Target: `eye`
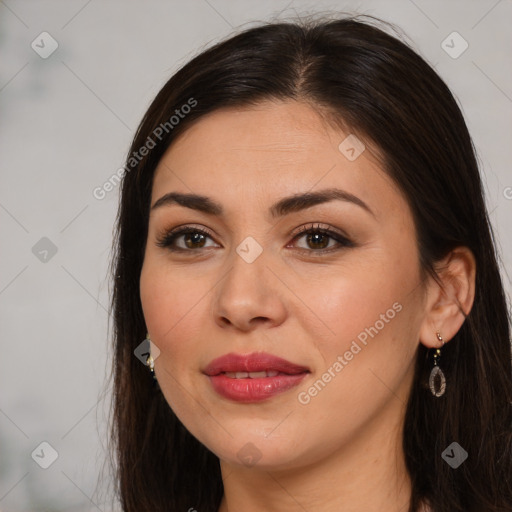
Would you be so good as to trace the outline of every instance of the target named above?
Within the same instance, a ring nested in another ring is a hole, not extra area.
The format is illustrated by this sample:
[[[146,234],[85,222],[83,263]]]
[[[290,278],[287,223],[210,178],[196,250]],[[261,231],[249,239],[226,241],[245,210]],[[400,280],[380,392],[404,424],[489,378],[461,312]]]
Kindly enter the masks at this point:
[[[157,246],[168,249],[172,251],[185,251],[204,248],[206,243],[207,238],[211,239],[211,235],[206,229],[190,226],[183,227],[174,229],[165,233],[157,239]],[[177,242],[180,238],[183,244],[181,245],[177,244]]]
[[[294,235],[293,242],[304,238],[305,240],[306,247],[297,247],[310,252],[320,252],[324,253],[338,250],[344,247],[354,247],[354,243],[342,234],[329,228],[323,228],[318,224],[312,224],[301,227],[299,231]],[[335,242],[333,244],[329,245],[331,242]]]

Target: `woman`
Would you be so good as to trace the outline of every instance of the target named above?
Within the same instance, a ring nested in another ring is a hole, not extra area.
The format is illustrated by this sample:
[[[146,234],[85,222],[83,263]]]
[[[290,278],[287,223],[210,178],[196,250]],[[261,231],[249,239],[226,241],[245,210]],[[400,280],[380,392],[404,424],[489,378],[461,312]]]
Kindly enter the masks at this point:
[[[115,249],[113,306],[115,339],[113,440],[117,463],[118,491],[124,511],[305,511],[512,511],[511,423],[512,383],[509,318],[474,150],[461,112],[446,85],[420,56],[367,17],[295,23],[272,23],[247,30],[206,50],[181,68],[159,92],[140,124],[128,156],[122,188]]]

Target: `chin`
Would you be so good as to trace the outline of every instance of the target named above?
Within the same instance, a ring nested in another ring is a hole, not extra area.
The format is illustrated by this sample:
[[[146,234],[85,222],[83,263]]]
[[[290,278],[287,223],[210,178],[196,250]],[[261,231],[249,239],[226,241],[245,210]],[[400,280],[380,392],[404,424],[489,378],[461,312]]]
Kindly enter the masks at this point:
[[[278,437],[272,438],[272,433],[269,438],[252,432],[250,426],[246,428],[240,428],[238,432],[227,429],[233,437],[225,436],[223,442],[211,439],[202,442],[223,461],[229,464],[250,468],[265,470],[273,470],[286,469],[297,466],[299,460],[303,463],[305,454],[301,443],[294,439],[291,433],[287,433],[284,438]],[[299,453],[296,446],[302,447]]]

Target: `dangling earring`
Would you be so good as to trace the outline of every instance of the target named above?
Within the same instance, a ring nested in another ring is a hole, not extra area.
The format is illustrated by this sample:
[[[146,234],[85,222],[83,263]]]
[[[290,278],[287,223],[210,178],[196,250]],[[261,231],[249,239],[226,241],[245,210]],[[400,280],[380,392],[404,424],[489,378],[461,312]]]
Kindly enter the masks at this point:
[[[156,385],[157,381],[157,379],[154,370],[154,361],[152,356],[150,352],[148,356],[146,359],[146,366],[148,366],[152,375],[153,379],[153,384]],[[148,351],[150,351],[151,343],[150,336],[148,332],[146,335],[146,339],[148,343]]]
[[[446,388],[446,379],[444,374],[440,367],[438,366],[438,362],[441,356],[441,351],[438,347],[434,354],[434,366],[431,371],[429,381],[429,386],[431,391],[434,396],[438,397],[442,396],[445,392]],[[436,335],[439,341],[444,345],[444,341],[439,332],[436,332]]]

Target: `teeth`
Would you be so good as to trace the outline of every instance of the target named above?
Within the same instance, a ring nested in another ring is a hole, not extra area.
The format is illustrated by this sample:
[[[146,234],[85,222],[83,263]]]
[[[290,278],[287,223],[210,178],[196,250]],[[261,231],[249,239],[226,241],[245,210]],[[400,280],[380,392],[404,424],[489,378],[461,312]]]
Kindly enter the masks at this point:
[[[253,372],[245,373],[245,376],[251,378],[262,378],[267,377],[267,375],[266,371],[261,371],[259,372]],[[240,375],[237,372],[237,378],[243,378],[238,376]]]
[[[261,371],[259,372],[225,372],[226,377],[231,378],[241,379],[245,378],[258,379],[256,378],[275,377],[280,373],[277,371]]]

